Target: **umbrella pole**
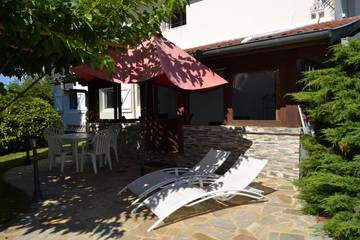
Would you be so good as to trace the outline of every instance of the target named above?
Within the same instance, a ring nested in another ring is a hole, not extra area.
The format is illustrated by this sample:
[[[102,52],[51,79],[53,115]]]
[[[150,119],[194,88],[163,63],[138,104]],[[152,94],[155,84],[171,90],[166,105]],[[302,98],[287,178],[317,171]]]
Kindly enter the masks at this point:
[[[32,138],[31,141],[32,145],[33,159],[33,163],[34,181],[34,189],[33,198],[32,200],[34,203],[42,201],[43,199],[42,193],[40,187],[39,169],[38,164],[38,158],[36,146],[36,138]]]

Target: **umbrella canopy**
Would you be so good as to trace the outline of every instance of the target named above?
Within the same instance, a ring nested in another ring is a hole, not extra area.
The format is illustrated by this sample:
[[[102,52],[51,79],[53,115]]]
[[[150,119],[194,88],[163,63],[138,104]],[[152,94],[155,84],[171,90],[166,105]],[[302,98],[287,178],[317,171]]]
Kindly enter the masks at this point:
[[[105,70],[97,69],[92,68],[90,65],[86,64],[74,67],[70,70],[85,80],[90,80],[94,78],[98,78],[118,83],[139,83],[148,80],[163,85],[175,86],[187,90],[194,90],[211,88],[222,85],[228,82],[222,78],[200,62],[168,40],[160,35],[155,35],[148,40],[143,42],[135,48],[124,50],[113,49],[109,51],[109,55],[113,58],[116,66],[115,71],[111,74]]]

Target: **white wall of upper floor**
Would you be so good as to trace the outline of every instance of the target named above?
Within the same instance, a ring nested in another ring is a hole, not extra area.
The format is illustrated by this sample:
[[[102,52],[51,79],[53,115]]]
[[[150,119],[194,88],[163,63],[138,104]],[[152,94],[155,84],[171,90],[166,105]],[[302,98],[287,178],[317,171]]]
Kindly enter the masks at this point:
[[[327,21],[335,19],[335,10],[326,6],[323,16],[319,18],[313,18],[311,9],[314,5],[315,0],[253,0],[249,1],[241,0],[193,0],[190,4],[186,6],[186,25],[170,29],[165,27],[163,30],[163,35],[183,49],[209,44],[222,41],[245,37],[260,35],[289,29],[314,23]],[[359,5],[360,0],[355,0]],[[326,2],[331,0],[322,0]]]

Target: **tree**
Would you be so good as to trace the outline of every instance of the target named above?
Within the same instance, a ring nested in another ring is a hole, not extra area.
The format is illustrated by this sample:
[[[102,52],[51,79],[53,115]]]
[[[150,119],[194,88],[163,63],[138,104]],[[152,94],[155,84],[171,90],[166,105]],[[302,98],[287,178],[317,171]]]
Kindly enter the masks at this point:
[[[2,118],[0,124],[0,154],[11,151],[24,150],[25,145],[24,140],[28,136],[34,136],[41,140],[42,140],[42,134],[44,129],[50,127],[62,127],[62,121],[60,116],[47,101],[36,97],[25,96],[22,100],[11,106],[2,114]]]
[[[135,44],[148,37],[160,29],[160,24],[171,16],[173,12],[184,7],[187,0],[75,0],[68,1],[59,0],[1,0],[0,5],[0,47],[1,51],[0,66],[0,74],[8,76],[32,76],[36,74],[37,78],[21,92],[17,95],[20,97],[45,75],[49,75],[54,71],[58,73],[67,73],[71,66],[81,63],[88,62],[98,67],[104,67],[111,71],[115,68],[111,57],[107,55],[109,47],[125,48]],[[0,114],[14,102],[17,97],[0,109]],[[37,173],[36,161],[34,161],[34,174],[36,179]],[[40,186],[36,185],[35,190]]]
[[[110,47],[123,48],[136,44],[140,41],[147,38],[155,32],[159,31],[161,23],[169,18],[173,12],[183,8],[188,0],[140,0],[136,1],[114,0],[75,0],[71,1],[55,0],[2,0],[0,4],[0,47],[2,54],[0,61],[0,71],[3,75],[20,77],[26,75],[45,73],[51,73],[55,68],[57,72],[66,72],[71,65],[88,62],[101,67],[105,67],[111,70],[113,66],[112,60],[106,53]]]
[[[107,55],[109,47],[124,48],[134,45],[158,31],[162,22],[166,20],[176,11],[184,7],[188,0],[142,0],[136,1],[114,0],[75,0],[71,1],[55,0],[2,0],[0,4],[0,47],[2,54],[0,61],[0,73],[7,76],[20,76],[37,74],[37,78],[14,99],[0,109],[0,113],[21,96],[45,75],[54,72],[66,74],[71,66],[86,62],[100,68],[104,67],[113,71],[114,65],[111,57]]]
[[[307,72],[301,83],[305,85],[303,92],[293,94],[295,99],[307,105],[307,112],[315,124],[318,136],[333,147],[332,148],[350,160],[355,155],[360,153],[360,39],[351,40],[347,46],[337,45],[331,49],[332,56],[331,61],[334,67],[320,70]]]
[[[24,94],[24,97],[29,96],[30,96],[42,99],[48,102],[48,103],[52,105],[54,104],[54,100],[51,83],[51,78],[50,76],[46,76],[43,78],[35,85],[28,91]],[[34,81],[34,77],[27,77],[22,81],[16,80],[11,82],[7,85],[8,93],[8,94],[12,94],[13,96],[23,91]]]
[[[324,229],[336,239],[360,239],[360,119],[360,39],[351,40],[347,45],[338,45],[332,48],[331,53],[332,57],[330,61],[334,67],[307,72],[301,83],[305,85],[304,90],[293,95],[295,99],[303,103],[306,107],[306,111],[315,125],[317,138],[305,138],[303,142],[304,146],[309,152],[309,157],[303,160],[300,166],[303,176],[298,183],[300,190],[300,197],[307,202],[303,208],[308,213],[328,216],[329,220],[324,224]]]
[[[5,87],[4,83],[0,82],[0,96],[5,95],[7,93],[7,89]]]

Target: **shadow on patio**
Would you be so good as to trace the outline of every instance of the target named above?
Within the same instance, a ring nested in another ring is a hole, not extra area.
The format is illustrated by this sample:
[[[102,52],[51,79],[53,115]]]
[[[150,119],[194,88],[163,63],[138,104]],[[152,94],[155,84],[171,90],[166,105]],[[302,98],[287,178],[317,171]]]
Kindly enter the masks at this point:
[[[138,214],[130,214],[129,204],[134,197],[128,193],[118,196],[117,194],[122,187],[139,176],[140,171],[136,159],[120,159],[120,164],[114,163],[114,170],[110,171],[106,167],[100,170],[98,175],[93,174],[90,163],[86,164],[84,173],[75,173],[74,168],[69,162],[66,167],[63,175],[57,166],[52,172],[48,170],[47,159],[39,162],[43,193],[46,199],[42,204],[33,204],[29,211],[20,215],[16,220],[12,221],[4,232],[12,233],[9,235],[21,236],[27,239],[38,238],[44,239],[64,236],[72,238],[108,239],[122,237],[128,231],[150,237],[154,234],[144,232],[154,221],[144,221],[156,217],[148,209],[144,209]],[[171,216],[159,229],[171,223],[231,207],[247,203],[247,199],[241,198],[234,198],[226,207],[212,200],[190,208],[183,208]],[[5,179],[31,196],[32,192],[32,166],[23,166],[11,170],[4,175]]]

